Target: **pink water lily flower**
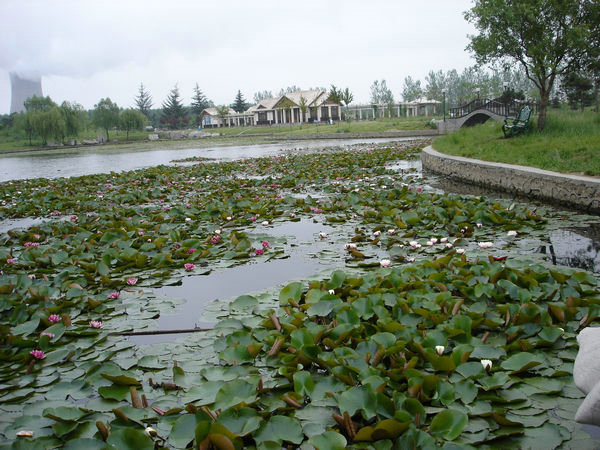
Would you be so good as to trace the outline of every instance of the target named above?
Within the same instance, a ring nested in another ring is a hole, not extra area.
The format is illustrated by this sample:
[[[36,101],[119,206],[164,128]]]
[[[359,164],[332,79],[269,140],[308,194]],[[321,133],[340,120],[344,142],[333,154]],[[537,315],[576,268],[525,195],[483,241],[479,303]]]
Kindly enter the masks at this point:
[[[256,249],[255,252],[256,255],[259,256],[264,254],[264,250],[262,249]]]
[[[118,292],[113,292],[108,295],[109,300],[110,299],[118,299],[120,297],[120,293]]]
[[[493,243],[491,242],[479,242],[478,245],[481,249],[485,249],[493,247]]]
[[[89,326],[93,328],[100,329],[104,326],[103,325],[102,321],[96,321],[94,320],[89,322]]]
[[[40,338],[43,337],[48,337],[49,339],[53,339],[55,335],[53,333],[43,332],[40,334]]]
[[[270,243],[267,241],[262,241],[262,247],[265,249],[270,248]]]
[[[41,350],[33,350],[29,353],[36,359],[40,359],[40,360],[45,358],[45,355],[43,351]]]
[[[9,264],[13,264],[15,263],[15,259],[11,258],[7,258],[6,263]]]
[[[195,265],[191,263],[185,263],[184,266],[185,270],[188,271],[192,271],[195,267]]]
[[[127,282],[127,284],[132,286],[136,284],[138,280],[136,279],[138,278],[132,277],[130,278],[128,278],[126,282]]]
[[[59,315],[55,314],[53,314],[49,316],[48,319],[51,323],[56,323],[60,321],[60,319]]]
[[[196,250],[195,248],[190,248],[188,251],[189,254],[193,254]]]
[[[386,268],[391,266],[391,260],[387,259],[382,259],[380,262],[380,266],[384,268]]]

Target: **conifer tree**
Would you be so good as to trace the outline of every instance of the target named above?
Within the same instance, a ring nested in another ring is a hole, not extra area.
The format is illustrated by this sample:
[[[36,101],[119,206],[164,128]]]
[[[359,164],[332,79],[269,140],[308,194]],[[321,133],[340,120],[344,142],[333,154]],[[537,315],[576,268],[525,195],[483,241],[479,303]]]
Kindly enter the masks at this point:
[[[153,106],[152,97],[146,89],[142,82],[139,89],[138,94],[135,98],[135,103],[137,107],[137,110],[143,114],[147,117],[150,109]]]
[[[172,129],[178,129],[184,126],[187,121],[185,109],[180,98],[179,90],[177,84],[176,84],[169,94],[167,98],[162,105],[162,112],[161,123],[165,124]]]
[[[235,110],[236,112],[241,113],[245,111],[248,107],[248,105],[245,100],[240,90],[237,91],[236,97],[233,104],[232,103],[231,108]]]
[[[194,94],[192,97],[191,110],[194,117],[196,125],[198,126],[200,122],[200,115],[204,109],[208,108],[212,106],[212,102],[207,99],[207,98],[200,89],[197,82],[194,88]]]

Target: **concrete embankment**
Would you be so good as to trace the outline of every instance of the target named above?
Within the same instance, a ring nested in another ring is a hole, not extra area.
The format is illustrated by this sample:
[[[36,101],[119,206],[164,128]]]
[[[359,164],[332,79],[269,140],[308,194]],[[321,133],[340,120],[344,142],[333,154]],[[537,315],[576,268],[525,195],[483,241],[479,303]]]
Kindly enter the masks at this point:
[[[509,193],[529,199],[533,199],[577,209],[587,213],[600,214],[600,178],[565,174],[524,166],[490,162],[479,160],[442,154],[429,146],[424,149],[421,154],[422,165],[424,171],[430,171],[459,181]]]

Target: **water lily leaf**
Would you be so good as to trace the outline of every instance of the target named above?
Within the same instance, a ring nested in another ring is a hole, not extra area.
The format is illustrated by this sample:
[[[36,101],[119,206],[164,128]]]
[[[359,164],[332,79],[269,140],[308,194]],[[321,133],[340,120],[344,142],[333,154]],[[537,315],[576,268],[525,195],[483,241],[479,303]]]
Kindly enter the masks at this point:
[[[294,373],[293,378],[294,384],[294,388],[295,392],[302,396],[306,395],[310,396],[313,391],[315,386],[312,377],[310,373],[306,371],[301,371]]]
[[[160,370],[165,368],[165,365],[159,362],[156,356],[150,355],[146,355],[139,359],[137,363],[137,366],[141,368],[148,369]]]
[[[530,377],[521,379],[522,382],[535,387],[540,393],[547,394],[556,394],[560,393],[565,385],[563,381],[551,378],[539,377]]]
[[[557,340],[563,333],[558,327],[544,327],[538,334],[539,338],[544,341],[548,344],[554,344]]]
[[[154,449],[154,441],[140,429],[128,428],[120,429],[111,430],[107,440],[107,444],[112,445],[117,448],[125,450],[150,450]]]
[[[242,403],[248,405],[253,404],[256,400],[256,385],[243,380],[234,380],[224,384],[217,392],[215,399],[214,409],[220,409],[224,410],[228,408]]]
[[[467,425],[468,423],[468,417],[465,413],[451,409],[447,409],[437,414],[433,419],[430,426],[430,432],[432,435],[442,437],[448,440],[452,440],[459,436]]]
[[[65,422],[73,422],[78,420],[88,414],[88,413],[84,411],[79,408],[73,407],[68,407],[64,406],[66,407],[51,408],[44,410],[43,414],[44,416],[58,421]]]
[[[123,401],[129,397],[130,390],[128,385],[114,385],[110,386],[103,386],[98,388],[98,392],[103,398],[107,399],[111,399],[119,401]]]
[[[480,362],[468,362],[458,366],[455,371],[459,373],[465,378],[476,378],[484,373],[484,368]]]
[[[504,387],[508,383],[510,379],[509,375],[505,372],[497,372],[490,376],[485,376],[478,379],[477,378],[477,382],[483,387],[483,389],[487,391],[494,390]]]
[[[197,403],[201,405],[206,405],[214,403],[218,390],[224,385],[224,381],[214,380],[216,381],[206,381],[194,386],[185,393],[182,399],[184,403]]]
[[[327,300],[323,299],[317,302],[312,304],[307,310],[307,314],[312,317],[313,316],[325,317],[333,311],[337,305],[341,304],[343,302],[337,298],[333,300]]]
[[[510,357],[506,360],[501,363],[501,366],[503,369],[511,371],[511,374],[519,373],[530,369],[538,365],[543,363],[543,359],[539,356],[528,352],[520,352]]]
[[[470,356],[472,358],[480,360],[481,359],[497,360],[506,355],[506,351],[504,349],[487,345],[478,345],[473,351]]]
[[[342,450],[346,448],[347,442],[344,436],[338,433],[331,431],[327,431],[322,434],[315,436],[311,437],[308,442],[317,450]]]
[[[284,287],[281,291],[279,295],[279,301],[281,306],[285,306],[290,304],[290,300],[295,303],[299,303],[301,298],[303,286],[301,282],[293,282]]]
[[[253,437],[258,445],[268,441],[279,443],[279,447],[284,441],[289,442],[297,445],[301,443],[303,439],[302,429],[300,423],[295,419],[285,416],[276,415],[272,417],[267,421],[264,421],[256,432]]]
[[[113,382],[114,384],[124,386],[141,386],[141,384],[138,380],[133,377],[126,375],[111,375],[106,373],[102,373],[101,376],[106,379]]]
[[[200,421],[199,421],[195,415],[191,414],[184,414],[175,421],[169,434],[168,440],[175,448],[186,448],[189,443],[194,440],[196,427]]]
[[[368,386],[363,386],[359,387],[353,387],[341,394],[338,401],[341,413],[347,412],[352,417],[357,411],[361,411],[364,418],[368,420],[376,415],[376,396],[372,389]]]
[[[327,289],[337,289],[341,287],[346,277],[345,271],[337,270],[333,272],[330,280],[327,284]]]
[[[258,304],[258,300],[254,297],[249,295],[245,295],[236,298],[230,305],[230,309],[233,311],[244,311],[250,313]]]
[[[17,335],[26,335],[30,334],[36,330],[38,326],[40,321],[39,317],[35,317],[34,319],[28,321],[21,324],[17,326],[12,329],[12,334]]]
[[[253,432],[258,429],[262,421],[262,419],[253,408],[243,408],[237,409],[231,407],[220,414],[217,419],[217,423],[221,424],[233,434],[243,437]]]
[[[79,438],[77,439],[71,439],[66,442],[62,448],[65,450],[79,450],[83,448],[87,450],[102,450],[106,448],[106,444],[103,440],[88,438]]]

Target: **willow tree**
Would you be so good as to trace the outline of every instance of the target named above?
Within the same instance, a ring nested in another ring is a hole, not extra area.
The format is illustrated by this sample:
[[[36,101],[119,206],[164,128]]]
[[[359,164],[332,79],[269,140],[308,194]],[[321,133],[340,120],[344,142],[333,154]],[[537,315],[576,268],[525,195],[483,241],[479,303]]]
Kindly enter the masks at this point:
[[[534,83],[539,92],[540,103],[537,127],[539,131],[544,128],[549,97],[557,77],[561,76],[577,67],[585,56],[588,46],[588,39],[594,28],[598,26],[593,19],[600,4],[597,0],[475,0],[475,5],[465,13],[465,18],[477,28],[479,35],[470,36],[471,42],[467,48],[473,52],[478,63],[520,64],[524,69],[527,77]]]

